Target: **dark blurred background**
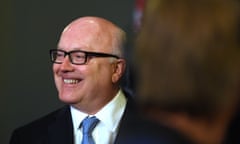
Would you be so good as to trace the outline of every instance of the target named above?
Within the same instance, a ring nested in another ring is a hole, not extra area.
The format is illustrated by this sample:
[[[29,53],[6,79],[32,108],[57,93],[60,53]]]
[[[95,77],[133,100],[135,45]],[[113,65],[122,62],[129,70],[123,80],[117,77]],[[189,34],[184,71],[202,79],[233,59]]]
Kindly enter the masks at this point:
[[[0,94],[0,144],[7,144],[9,141],[10,135],[13,129],[40,117],[60,107],[62,104],[58,99],[52,75],[52,68],[50,63],[48,50],[52,48],[56,48],[59,36],[65,26],[74,19],[83,16],[90,15],[103,17],[115,23],[121,27],[127,32],[130,39],[132,38],[132,26],[133,18],[134,0],[50,0],[1,0],[0,5],[0,15],[1,19],[0,24]],[[127,48],[129,52],[127,57],[131,57],[131,44],[128,44]],[[126,76],[125,80],[129,81]]]

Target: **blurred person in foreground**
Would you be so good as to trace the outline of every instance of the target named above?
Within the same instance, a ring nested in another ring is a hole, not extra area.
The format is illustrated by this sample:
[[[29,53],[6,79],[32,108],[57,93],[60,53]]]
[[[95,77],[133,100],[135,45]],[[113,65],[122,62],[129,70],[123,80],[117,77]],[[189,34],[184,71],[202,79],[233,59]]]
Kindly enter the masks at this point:
[[[228,126],[235,113],[239,103],[240,61],[239,20],[239,5],[237,1],[232,0],[148,0],[143,17],[142,28],[137,39],[135,51],[136,53],[136,62],[139,74],[138,76],[137,87],[138,100],[142,111],[152,120],[177,130],[197,144],[217,144],[224,143]]]
[[[123,57],[125,38],[126,40],[125,32],[111,22],[102,18],[89,16],[79,18],[70,23],[64,30],[61,35],[57,48],[50,50],[51,61],[53,62],[53,73],[60,100],[67,105],[59,109],[54,112],[20,128],[16,129],[11,137],[10,144],[91,144],[95,143],[100,144],[106,144],[119,143],[119,141],[125,134],[130,135],[128,127],[128,122],[132,119],[136,119],[132,110],[131,96],[120,87],[120,80],[125,70],[126,61]]]

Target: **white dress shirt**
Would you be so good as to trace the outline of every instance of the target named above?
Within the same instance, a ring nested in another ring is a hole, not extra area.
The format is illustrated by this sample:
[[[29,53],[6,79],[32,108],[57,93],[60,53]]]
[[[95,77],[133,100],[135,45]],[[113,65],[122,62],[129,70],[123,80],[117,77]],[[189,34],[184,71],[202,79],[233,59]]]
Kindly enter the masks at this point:
[[[100,121],[94,129],[92,133],[93,138],[96,144],[113,144],[115,140],[118,131],[118,127],[123,114],[125,109],[127,100],[122,91],[123,90],[119,90],[119,91],[115,97],[106,105],[98,112],[95,115]],[[81,144],[82,138],[82,128],[79,128],[80,125],[83,119],[89,115],[87,114],[82,112],[71,106],[71,113],[73,122],[74,134],[74,143],[77,144]]]

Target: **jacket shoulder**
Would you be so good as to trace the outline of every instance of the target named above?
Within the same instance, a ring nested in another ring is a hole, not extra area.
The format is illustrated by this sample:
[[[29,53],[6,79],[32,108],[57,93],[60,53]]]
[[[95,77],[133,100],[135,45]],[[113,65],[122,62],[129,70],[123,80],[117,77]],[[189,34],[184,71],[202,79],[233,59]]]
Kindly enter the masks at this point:
[[[64,107],[58,109],[46,115],[27,124],[15,129],[12,134],[10,141],[10,144],[26,144],[35,143],[32,141],[46,141],[46,139],[48,131],[48,127],[54,123],[57,119],[62,117],[66,117],[66,115],[70,115],[69,107],[68,106],[64,106]],[[43,142],[41,143],[46,143],[44,142]]]

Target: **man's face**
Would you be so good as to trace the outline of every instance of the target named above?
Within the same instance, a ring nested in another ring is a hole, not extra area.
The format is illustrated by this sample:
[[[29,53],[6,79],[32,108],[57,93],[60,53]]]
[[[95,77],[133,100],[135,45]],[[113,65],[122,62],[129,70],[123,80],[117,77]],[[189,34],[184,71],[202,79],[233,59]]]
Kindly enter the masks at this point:
[[[87,63],[82,65],[76,65],[71,63],[68,56],[66,56],[62,64],[53,64],[53,68],[55,83],[59,93],[60,100],[66,103],[75,105],[79,106],[88,105],[89,103],[97,105],[101,101],[105,99],[109,92],[111,93],[113,82],[112,83],[113,68],[113,64],[111,63],[109,58],[94,57],[89,59]],[[111,39],[109,39],[109,35],[101,34],[102,32],[98,30],[94,23],[87,23],[87,22],[77,26],[73,24],[69,27],[65,29],[61,36],[60,40],[57,48],[68,52],[74,50],[81,50],[86,51],[97,52],[112,53],[111,46]]]

